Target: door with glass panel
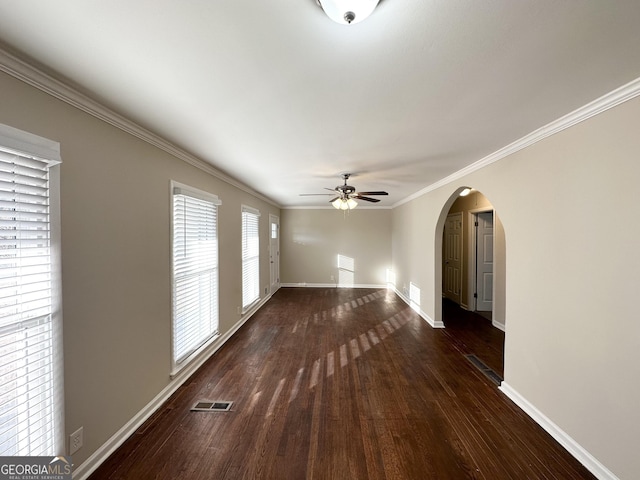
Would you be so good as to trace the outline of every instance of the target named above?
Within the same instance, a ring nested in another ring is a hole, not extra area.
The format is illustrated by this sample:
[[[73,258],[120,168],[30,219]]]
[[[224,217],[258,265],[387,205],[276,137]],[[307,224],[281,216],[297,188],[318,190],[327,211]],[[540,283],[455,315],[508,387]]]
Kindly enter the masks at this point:
[[[270,293],[272,294],[276,292],[280,286],[279,267],[279,217],[273,215],[269,216],[270,239],[269,243],[270,263]]]

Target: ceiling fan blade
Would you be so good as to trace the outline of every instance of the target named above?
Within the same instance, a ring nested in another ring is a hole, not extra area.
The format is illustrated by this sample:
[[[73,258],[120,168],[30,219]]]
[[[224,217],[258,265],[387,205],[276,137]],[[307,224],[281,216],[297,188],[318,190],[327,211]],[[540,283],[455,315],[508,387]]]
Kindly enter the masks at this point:
[[[388,195],[388,193],[384,191],[371,191],[367,192],[357,192],[357,195]]]
[[[319,196],[317,195],[324,196],[329,196],[333,194],[325,193],[306,193],[308,194],[302,193],[304,194],[299,194],[299,196]]]
[[[334,198],[329,201],[329,203],[333,203],[334,201],[339,199],[340,197],[338,196]]]
[[[355,198],[357,199],[372,202],[380,202],[380,199],[371,198],[359,195],[356,195],[351,198]]]
[[[335,189],[333,189],[325,187],[325,190],[328,190],[333,192],[337,192],[337,190]]]

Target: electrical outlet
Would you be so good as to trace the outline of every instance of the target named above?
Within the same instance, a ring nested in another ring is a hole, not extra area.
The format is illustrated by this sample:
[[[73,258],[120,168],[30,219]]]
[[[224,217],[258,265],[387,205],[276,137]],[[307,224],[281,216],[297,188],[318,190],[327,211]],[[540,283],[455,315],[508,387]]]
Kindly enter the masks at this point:
[[[83,445],[83,427],[81,427],[69,436],[69,455],[72,455],[80,449]]]
[[[335,281],[335,279],[334,275],[331,275],[330,278],[331,281]]]

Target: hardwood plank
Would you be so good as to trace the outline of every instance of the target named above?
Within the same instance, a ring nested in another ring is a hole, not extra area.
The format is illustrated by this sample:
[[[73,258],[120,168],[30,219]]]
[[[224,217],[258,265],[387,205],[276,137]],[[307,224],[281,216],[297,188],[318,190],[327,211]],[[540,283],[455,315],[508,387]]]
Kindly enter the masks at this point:
[[[165,403],[133,436],[95,471],[90,480],[115,479],[372,479],[592,479],[590,473],[509,400],[463,356],[471,352],[501,374],[503,334],[466,313],[447,306],[446,329],[433,329],[391,291],[364,289],[287,289],[282,289]],[[222,413],[189,412],[190,407],[199,399],[234,400],[232,411]]]

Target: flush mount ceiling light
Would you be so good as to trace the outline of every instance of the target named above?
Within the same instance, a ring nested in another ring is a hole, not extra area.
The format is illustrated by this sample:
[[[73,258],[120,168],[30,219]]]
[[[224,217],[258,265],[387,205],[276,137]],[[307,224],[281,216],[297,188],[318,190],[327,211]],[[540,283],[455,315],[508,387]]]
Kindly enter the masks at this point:
[[[379,2],[379,0],[316,0],[325,12],[329,18],[338,23],[343,24],[355,24],[367,18],[374,10]]]
[[[463,197],[469,195],[472,189],[468,187],[465,187],[459,194],[459,196]]]

